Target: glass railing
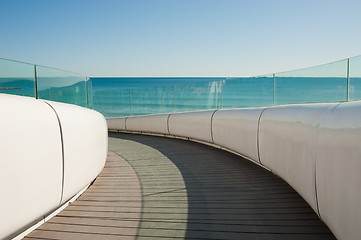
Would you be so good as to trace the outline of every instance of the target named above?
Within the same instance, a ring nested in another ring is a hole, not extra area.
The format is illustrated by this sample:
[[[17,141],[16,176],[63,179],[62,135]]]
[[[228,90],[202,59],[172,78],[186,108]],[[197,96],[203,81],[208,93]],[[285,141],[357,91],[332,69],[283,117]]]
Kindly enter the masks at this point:
[[[361,56],[357,57],[351,58],[349,60],[349,66],[348,77],[349,81],[348,86],[349,86],[348,91],[348,99],[346,100],[356,100],[361,99]]]
[[[221,88],[224,80],[217,80],[219,81],[203,82],[203,81],[184,84],[168,85],[164,85],[149,87],[123,88],[102,88],[98,89],[92,86],[92,92],[91,92],[93,108],[108,117],[135,115],[141,115],[157,113],[177,112],[208,109],[221,108],[222,101],[221,100]],[[90,82],[94,81],[91,77]]]
[[[236,108],[243,107],[262,106],[266,106],[273,105],[274,97],[274,79],[272,74],[258,77],[242,78],[232,79],[224,81],[221,89],[222,105],[223,108]]]
[[[87,87],[87,77],[67,71],[41,66],[4,59],[0,59],[0,93],[4,93],[25,96],[54,101],[68,103],[86,107],[88,106],[88,101],[87,96],[88,92]]]
[[[261,106],[267,106],[294,103],[327,102],[356,100],[361,98],[361,56],[356,57],[318,66],[297,70],[271,74],[257,77],[215,79],[207,82],[202,81],[182,84],[172,84],[164,86],[138,87],[130,88],[113,85],[111,89],[92,89],[94,108],[108,117],[162,113],[225,108],[235,108]]]
[[[298,70],[275,74],[275,104],[297,103],[310,102],[320,102],[343,101],[347,101],[347,78],[348,60],[344,60],[336,62],[309,68]]]
[[[2,59],[0,59],[0,93],[4,93],[23,96],[34,97],[36,96],[35,86],[35,67],[31,64]]]
[[[254,77],[236,78],[138,78],[121,85],[109,78],[89,78],[72,72],[4,59],[0,59],[0,92],[74,104],[94,109],[109,117],[175,112],[228,108],[235,108],[259,106],[267,106],[292,103],[322,102],[345,101],[361,99],[361,56],[309,68]]]
[[[56,69],[45,67],[40,66],[36,66],[37,93],[37,98],[60,102],[69,103],[85,107],[87,107],[87,82],[86,84],[87,77],[74,73]]]

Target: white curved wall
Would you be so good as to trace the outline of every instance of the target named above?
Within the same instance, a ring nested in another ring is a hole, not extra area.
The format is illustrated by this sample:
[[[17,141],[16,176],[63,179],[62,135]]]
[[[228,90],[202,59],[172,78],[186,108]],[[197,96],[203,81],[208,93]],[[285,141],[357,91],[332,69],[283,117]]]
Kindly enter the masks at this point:
[[[279,106],[266,109],[262,115],[259,125],[259,138],[260,162],[266,166],[289,183],[297,192],[299,192],[312,208],[317,212],[315,185],[317,138],[319,123],[324,113],[336,104],[330,103],[322,103],[318,104],[299,104]]]
[[[117,130],[126,130],[126,125],[125,123],[127,118],[125,117],[121,118],[107,118],[106,122],[107,120],[108,129]]]
[[[361,129],[361,101],[354,102],[305,104],[295,104],[264,108],[252,108],[179,113],[171,113],[167,123],[162,122],[158,124],[168,125],[170,135],[176,136],[187,137],[212,143],[225,147],[260,163],[271,170],[285,180],[304,198],[327,225],[338,239],[358,239],[361,234],[361,210],[360,206],[361,198]],[[144,125],[141,132],[150,132]],[[144,118],[142,116],[132,118]],[[137,121],[140,125],[142,121]]]
[[[107,129],[105,120],[102,115],[94,111],[73,105],[42,101],[31,98],[4,94],[0,94],[0,110],[1,114],[0,121],[0,187],[1,191],[0,210],[1,227],[0,232],[0,239],[12,238],[36,223],[55,210],[61,205],[62,192],[64,191],[62,203],[66,202],[94,179],[104,166],[107,148]]]
[[[169,132],[172,136],[173,135],[192,138],[209,142],[212,142],[211,124],[211,120],[212,116],[215,111],[213,110],[211,111],[185,112],[181,113],[174,113],[170,114],[169,121],[168,120]]]
[[[58,115],[61,124],[63,140],[64,154],[64,186],[62,203],[66,202],[69,199],[90,183],[100,172],[104,166],[107,154],[107,125],[103,116],[98,112],[74,105],[47,101],[55,110]]]
[[[361,233],[361,158],[361,102],[357,102],[343,103],[330,110],[321,121],[317,145],[317,167],[316,181],[320,215],[322,220],[326,223],[339,239],[360,239]]]
[[[32,98],[27,98],[1,94],[0,97],[0,154],[1,158],[0,163],[0,187],[1,191],[0,206],[1,226],[0,239],[10,236],[15,232],[42,217],[45,213],[57,208],[60,202],[62,187],[62,146],[58,121],[55,113],[46,103],[38,101]],[[47,119],[45,122],[39,119]]]
[[[147,115],[140,117],[128,117],[126,120],[126,129],[130,131],[136,131],[143,132],[143,131],[155,133],[169,134],[168,129],[167,121],[168,121],[169,114],[159,114],[155,115]]]
[[[258,121],[261,115],[265,108],[246,108],[244,109],[240,109],[218,110],[214,115],[212,123],[212,126],[214,143],[218,145],[223,146],[241,154],[253,160],[254,161],[259,162],[258,151]]]

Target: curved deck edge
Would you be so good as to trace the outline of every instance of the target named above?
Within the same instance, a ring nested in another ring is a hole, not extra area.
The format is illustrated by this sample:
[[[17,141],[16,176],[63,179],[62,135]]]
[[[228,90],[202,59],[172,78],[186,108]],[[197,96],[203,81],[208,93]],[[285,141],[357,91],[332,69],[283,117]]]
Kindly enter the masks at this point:
[[[309,204],[335,235],[339,239],[357,239],[361,234],[361,229],[357,226],[361,219],[361,209],[357,206],[361,199],[359,186],[361,182],[361,175],[358,170],[361,169],[361,162],[358,158],[361,154],[361,101],[332,103],[298,104],[284,105],[265,108],[227,109],[204,111],[166,114],[146,116],[136,116],[124,118],[107,118],[109,130],[154,134],[160,134],[165,136],[178,137],[204,142],[231,150],[267,168],[290,184]],[[164,131],[158,132],[154,129],[168,129],[168,134]],[[163,119],[167,119],[166,126],[160,126],[165,124]],[[150,122],[154,125],[150,128]]]

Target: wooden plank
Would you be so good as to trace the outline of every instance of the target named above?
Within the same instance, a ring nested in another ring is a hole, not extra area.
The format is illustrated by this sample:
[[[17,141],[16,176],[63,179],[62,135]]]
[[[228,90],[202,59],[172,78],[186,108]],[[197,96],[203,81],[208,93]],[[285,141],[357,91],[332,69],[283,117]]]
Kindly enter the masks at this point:
[[[143,203],[142,220],[137,239],[180,238],[205,239],[335,239],[330,231],[301,197],[284,181],[268,171],[236,155],[217,149],[197,143],[181,140],[150,136],[128,134],[110,133],[109,148],[126,159],[136,171],[142,184]]]
[[[88,189],[74,202],[53,218],[28,235],[25,239],[117,239],[135,239],[136,234],[139,227],[142,207],[141,190],[140,183],[135,171],[128,162],[109,150],[105,167],[92,186]],[[106,206],[107,211],[102,211],[99,205]],[[121,181],[118,177],[126,177],[126,182]],[[104,198],[103,190],[107,191],[107,198]],[[129,187],[131,187],[131,194],[129,194]],[[127,219],[133,219],[128,222]],[[113,200],[110,204],[109,200]],[[105,190],[108,188],[112,190]]]
[[[58,215],[29,235],[26,239],[185,239],[329,239],[335,239],[329,230],[308,205],[290,186],[281,179],[264,169],[240,157],[218,149],[188,141],[158,137],[117,133],[109,133],[109,153],[106,166],[93,185],[76,201]]]

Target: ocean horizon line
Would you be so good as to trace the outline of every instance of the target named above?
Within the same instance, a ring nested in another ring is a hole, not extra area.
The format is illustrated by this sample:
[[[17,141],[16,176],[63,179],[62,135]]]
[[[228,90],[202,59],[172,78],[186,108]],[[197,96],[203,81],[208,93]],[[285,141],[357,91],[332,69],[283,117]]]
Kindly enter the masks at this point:
[[[89,78],[242,78],[251,77],[253,76],[86,76]]]

